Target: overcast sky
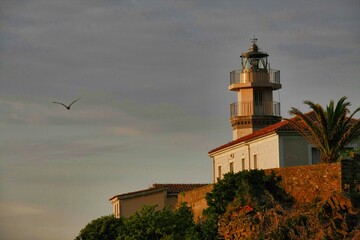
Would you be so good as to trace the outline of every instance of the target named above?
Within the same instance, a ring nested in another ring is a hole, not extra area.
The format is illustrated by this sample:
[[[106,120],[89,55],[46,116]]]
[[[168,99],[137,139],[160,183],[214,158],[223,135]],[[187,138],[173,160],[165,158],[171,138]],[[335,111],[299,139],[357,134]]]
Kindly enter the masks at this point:
[[[207,154],[209,150],[231,141],[232,135],[229,120],[229,105],[236,100],[236,94],[227,90],[230,71],[240,68],[240,53],[248,50],[253,35],[257,36],[259,48],[268,53],[271,67],[281,71],[282,89],[274,94],[275,100],[281,100],[282,115],[287,118],[291,105],[308,111],[301,101],[307,99],[326,105],[332,98],[336,101],[345,95],[354,107],[360,105],[360,4],[359,0],[287,1],[210,1],[166,0],[162,1],[78,0],[0,0],[0,237],[5,240],[35,239],[40,240],[56,240],[73,239],[86,224],[95,218],[113,213],[108,199],[115,195],[147,188],[154,183],[207,183],[212,181],[212,163]],[[69,111],[51,101],[70,102],[81,97]]]

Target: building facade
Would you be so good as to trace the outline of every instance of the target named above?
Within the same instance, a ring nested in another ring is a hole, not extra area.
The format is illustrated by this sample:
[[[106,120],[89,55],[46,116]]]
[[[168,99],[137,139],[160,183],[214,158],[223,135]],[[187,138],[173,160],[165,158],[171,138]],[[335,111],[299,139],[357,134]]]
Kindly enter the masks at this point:
[[[223,175],[229,172],[237,172],[245,170],[258,169],[267,169],[311,164],[319,162],[319,155],[311,154],[313,148],[307,143],[305,139],[296,132],[289,123],[283,121],[264,128],[253,133],[223,145],[210,151],[209,155],[213,162],[213,181],[217,182],[218,179],[222,179]]]
[[[141,209],[144,205],[151,206],[156,205],[159,210],[165,208],[163,207],[168,206],[172,209],[176,208],[178,196],[181,192],[190,191],[208,185],[206,184],[153,184],[153,186],[147,189],[142,190],[123,194],[114,196],[109,199],[112,205],[113,214],[116,218],[125,217],[125,218],[130,216]]]

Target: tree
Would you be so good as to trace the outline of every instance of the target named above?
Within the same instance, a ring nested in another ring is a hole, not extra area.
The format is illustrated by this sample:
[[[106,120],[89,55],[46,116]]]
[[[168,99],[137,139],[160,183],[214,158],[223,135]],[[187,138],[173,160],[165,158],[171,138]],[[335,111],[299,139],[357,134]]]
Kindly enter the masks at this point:
[[[350,103],[346,101],[347,97],[342,97],[335,106],[333,100],[331,100],[329,105],[325,109],[320,105],[307,100],[303,102],[312,109],[312,112],[305,114],[293,106],[289,113],[296,116],[293,120],[287,119],[307,140],[310,143],[317,147],[320,153],[321,162],[327,163],[336,162],[338,159],[340,154],[350,142],[360,137],[360,121],[353,118],[356,113],[360,111],[360,107],[358,108],[351,114],[349,109]]]
[[[275,171],[268,175],[266,175],[264,170],[259,170],[255,169],[249,171],[247,170],[236,173],[229,173],[225,174],[223,179],[219,180],[213,187],[212,191],[206,194],[206,199],[208,207],[203,213],[206,217],[206,221],[201,226],[204,239],[209,240],[217,239],[218,231],[218,225],[220,217],[233,208],[250,208],[257,212],[262,212],[266,209],[273,207],[276,202],[285,206],[291,205],[293,201],[292,197],[287,194],[280,184],[281,178],[276,176]]]
[[[117,237],[120,231],[120,229],[123,224],[121,219],[117,219],[112,215],[108,215],[110,216],[104,216],[94,220],[87,224],[84,229],[81,230],[79,235],[74,239],[76,240],[115,240]]]
[[[109,216],[104,216],[94,220],[87,224],[85,228],[81,230],[79,235],[74,240],[136,240],[140,239],[183,240],[193,240],[202,239],[201,235],[201,231],[198,226],[194,223],[192,210],[183,203],[176,209],[174,211],[168,206],[161,210],[156,210],[156,206],[145,206],[139,211],[127,218],[116,219],[113,215]]]
[[[168,207],[166,207],[162,210],[156,210],[156,206],[145,206],[138,212],[137,212],[125,220],[117,240],[126,240],[149,239],[170,239],[174,240],[179,239],[193,239],[193,235],[195,232],[195,224],[193,220],[193,215],[190,209],[183,203],[179,208],[173,211]]]

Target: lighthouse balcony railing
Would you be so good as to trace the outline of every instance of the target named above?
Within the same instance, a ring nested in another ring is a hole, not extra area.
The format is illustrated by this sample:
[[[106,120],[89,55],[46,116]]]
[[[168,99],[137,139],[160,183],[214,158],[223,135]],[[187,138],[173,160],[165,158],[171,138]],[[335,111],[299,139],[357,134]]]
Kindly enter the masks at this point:
[[[252,101],[247,101],[249,102],[236,102],[231,104],[230,107],[230,114],[231,118],[235,117],[248,116],[281,116],[280,109],[280,103],[278,102],[266,102],[256,103]]]
[[[258,71],[253,70],[249,71],[247,69],[243,70],[240,69],[230,72],[230,85],[235,84],[253,82],[255,81],[260,82],[267,82],[271,83],[280,84],[280,70],[270,69],[258,69]],[[240,75],[243,74],[243,76]]]

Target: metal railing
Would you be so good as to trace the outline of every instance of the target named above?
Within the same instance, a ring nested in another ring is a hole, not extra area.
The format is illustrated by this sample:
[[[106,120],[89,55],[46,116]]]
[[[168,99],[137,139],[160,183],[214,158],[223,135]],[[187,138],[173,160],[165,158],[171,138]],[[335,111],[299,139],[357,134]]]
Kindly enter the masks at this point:
[[[254,78],[256,81],[263,82],[268,82],[273,83],[280,84],[280,72],[279,70],[271,69],[268,70],[264,69],[259,70],[261,71],[249,72],[241,70],[238,69],[231,72],[230,73],[230,85],[233,84],[243,83],[250,82],[254,82]],[[250,76],[251,73],[252,77],[241,77],[241,74],[246,74]]]
[[[280,103],[278,102],[267,102],[255,103],[252,101],[248,101],[250,102],[236,102],[231,104],[230,107],[230,115],[232,119],[232,117],[243,116],[281,116],[280,109]]]

